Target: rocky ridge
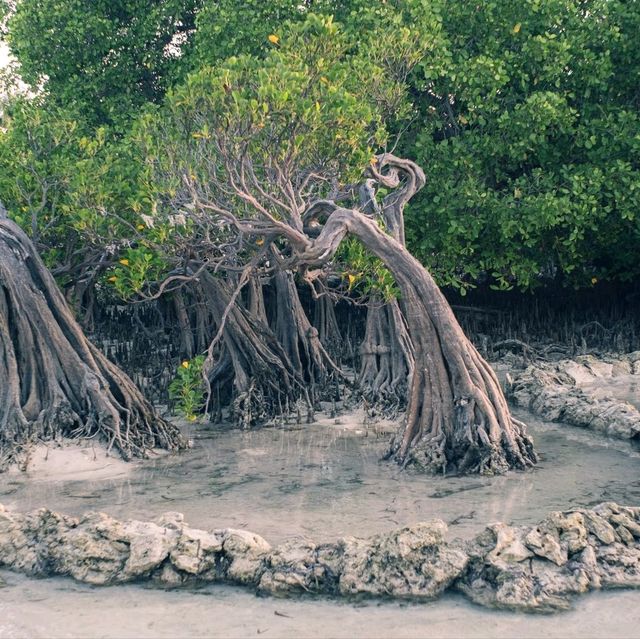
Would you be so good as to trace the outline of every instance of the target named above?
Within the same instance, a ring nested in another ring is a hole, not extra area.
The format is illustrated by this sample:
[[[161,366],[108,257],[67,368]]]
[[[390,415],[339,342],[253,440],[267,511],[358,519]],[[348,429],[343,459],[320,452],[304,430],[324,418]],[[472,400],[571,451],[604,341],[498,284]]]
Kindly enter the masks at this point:
[[[640,438],[640,410],[632,404],[610,395],[594,392],[594,386],[600,384],[606,388],[606,383],[625,377],[637,377],[640,384],[640,351],[621,356],[599,357],[591,355],[580,356],[573,360],[563,360],[551,363],[536,363],[517,373],[507,382],[506,392],[509,399],[517,405],[530,411],[548,421],[564,422],[575,426],[584,427],[616,438],[627,439]]]
[[[245,585],[269,595],[288,596],[305,593],[345,597],[386,597],[419,600],[434,599],[448,589],[457,589],[479,605],[530,612],[548,612],[569,607],[573,596],[601,588],[640,587],[640,508],[624,507],[614,503],[603,503],[593,508],[551,513],[536,526],[513,527],[503,523],[492,524],[469,542],[445,540],[446,524],[439,520],[409,526],[363,539],[348,536],[332,543],[318,544],[308,541],[289,541],[274,548],[260,536],[244,530],[222,529],[209,532],[188,527],[179,513],[166,513],[157,522],[119,521],[103,513],[90,512],[78,519],[44,509],[25,514],[9,512],[0,505],[0,566],[36,577],[63,575],[93,585],[109,585],[147,580],[161,587],[177,587],[198,583],[215,582]]]

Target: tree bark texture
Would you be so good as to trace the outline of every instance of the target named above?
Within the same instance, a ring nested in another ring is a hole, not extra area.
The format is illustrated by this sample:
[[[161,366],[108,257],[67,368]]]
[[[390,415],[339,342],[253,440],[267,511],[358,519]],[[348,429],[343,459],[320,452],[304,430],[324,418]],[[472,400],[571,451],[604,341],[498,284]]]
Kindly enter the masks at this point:
[[[358,383],[359,388],[368,402],[385,406],[402,407],[406,405],[408,386],[413,375],[414,361],[414,349],[408,334],[406,323],[396,299],[386,304],[380,305],[373,304],[368,308],[365,335],[360,347],[361,362]]]
[[[533,465],[536,460],[533,444],[523,424],[511,416],[502,390],[495,374],[464,334],[446,300],[428,271],[411,255],[401,243],[379,228],[375,220],[356,210],[340,208],[330,203],[323,203],[314,209],[329,214],[321,233],[299,256],[300,260],[309,264],[323,263],[334,253],[347,233],[357,236],[390,270],[401,291],[409,334],[415,353],[415,367],[410,384],[405,424],[392,443],[388,454],[402,464],[412,463],[432,472],[500,473],[512,468],[524,469]]]
[[[345,357],[351,354],[345,352],[346,345],[336,315],[335,306],[332,300],[326,295],[322,295],[314,303],[313,324],[318,331],[320,341],[333,361],[339,365]]]
[[[224,322],[221,347],[216,354],[211,349],[205,364],[205,370],[214,398],[213,389],[232,383],[233,420],[246,429],[258,421],[263,421],[275,416],[282,415],[292,410],[299,398],[303,397],[311,410],[311,404],[305,382],[271,329],[240,304],[238,300],[232,302],[232,294],[227,283],[218,278],[205,273],[200,280],[218,326]]]
[[[330,375],[343,375],[326,350],[319,337],[319,330],[312,325],[303,308],[292,272],[279,270],[274,274],[275,300],[275,333],[294,368],[309,387],[311,399],[314,404],[327,386]]]
[[[109,449],[116,448],[125,459],[144,455],[150,449],[157,447],[173,450],[187,447],[177,428],[163,420],[128,377],[87,340],[51,275],[44,265],[31,241],[16,224],[5,218],[0,218],[0,458],[5,462],[18,459],[30,442],[61,437],[99,437],[108,443]]]
[[[399,408],[406,406],[408,390],[415,366],[413,347],[407,331],[407,326],[398,299],[382,305],[382,300],[374,299],[368,309],[365,335],[360,348],[361,362],[358,382],[367,401],[387,407]],[[367,170],[374,178],[366,181],[360,192],[360,211],[383,220],[387,234],[405,247],[404,212],[405,205],[425,184],[424,171],[413,162],[386,154]],[[381,206],[377,203],[374,188],[375,182],[392,190],[382,201]]]

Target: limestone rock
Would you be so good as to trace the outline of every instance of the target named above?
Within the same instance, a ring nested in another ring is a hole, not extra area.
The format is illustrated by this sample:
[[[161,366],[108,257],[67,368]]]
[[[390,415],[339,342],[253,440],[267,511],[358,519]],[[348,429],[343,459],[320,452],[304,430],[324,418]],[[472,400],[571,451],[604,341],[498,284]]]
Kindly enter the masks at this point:
[[[172,588],[182,586],[187,581],[189,576],[176,570],[170,563],[164,563],[154,575],[154,580],[165,587]]]
[[[169,555],[176,545],[178,536],[175,530],[159,526],[150,522],[135,522],[126,522],[124,532],[129,545],[129,556],[124,566],[122,579],[128,581],[148,574],[163,562]]]
[[[597,358],[591,355],[552,363],[534,363],[521,372],[514,373],[507,389],[507,394],[518,406],[522,406],[549,421],[560,421],[597,431],[610,436],[625,439],[640,437],[640,411],[630,403],[610,397],[597,397],[589,386],[601,380],[611,379],[621,375],[640,375],[640,359],[634,353],[625,356],[606,358]]]
[[[533,557],[534,553],[528,549],[519,534],[517,529],[502,523],[498,523],[489,526],[488,528],[495,536],[495,545],[488,555],[491,561],[503,561],[509,563],[517,563]]]
[[[613,527],[606,519],[604,519],[594,512],[585,512],[584,515],[587,530],[596,537],[603,544],[613,544],[616,540],[616,536]]]
[[[560,546],[559,535],[556,530],[552,529],[545,530],[543,527],[536,527],[529,532],[525,538],[525,545],[534,552],[537,556],[548,559],[559,566],[564,565],[568,559],[567,551]]]
[[[311,542],[295,542],[291,541],[283,544],[275,548],[270,554],[266,563],[266,570],[262,576],[258,590],[280,596],[303,592],[334,594],[338,587],[338,577],[342,569],[342,549],[340,544],[329,544],[317,545]]]
[[[640,526],[630,515],[623,513],[617,514],[611,514],[611,522],[625,528],[636,538],[640,538]]]
[[[554,512],[549,515],[548,519],[551,526],[558,530],[560,539],[561,546],[566,549],[569,556],[581,551],[587,546],[587,530],[584,517],[581,512],[561,513],[563,512]]]
[[[157,522],[120,521],[102,513],[90,513],[77,519],[43,509],[27,514],[9,513],[0,506],[0,565],[31,575],[68,575],[87,584],[103,585],[146,579],[172,588],[187,583],[218,581],[244,584],[274,595],[309,593],[350,597],[381,596],[419,600],[436,597],[453,584],[477,604],[529,612],[550,611],[568,607],[573,596],[594,589],[612,587],[640,587],[640,508],[628,508],[608,501],[592,508],[552,513],[535,526],[510,526],[503,523],[492,524],[468,543],[445,541],[446,525],[440,521],[418,524],[364,539],[349,537],[326,544],[293,540],[272,549],[264,539],[248,531],[228,529],[209,532],[189,528],[178,514],[165,515]]]
[[[3,507],[0,511],[0,563],[7,566],[14,567],[14,569],[27,574],[34,574],[32,567],[37,565],[37,557],[33,548],[29,548],[29,544],[30,540],[23,528],[24,517],[18,514],[13,514],[6,511]]]
[[[52,512],[47,509],[41,509],[21,516],[17,515],[12,517],[13,521],[9,526],[6,532],[11,567],[27,574],[38,576],[46,576],[57,569],[57,551],[66,549],[65,537],[79,523],[75,519]],[[4,545],[0,541],[0,548]],[[0,533],[0,537],[5,536]]]
[[[223,535],[189,528],[185,528],[180,531],[180,535],[177,542],[171,551],[170,556],[172,565],[179,570],[194,575],[215,569],[221,555],[223,547]]]
[[[124,580],[124,568],[129,558],[129,545],[122,523],[102,513],[90,513],[79,521],[77,525],[71,528],[57,544],[49,544],[47,550],[52,560],[52,567],[55,567],[55,574],[70,575],[76,580],[95,585],[105,585]]]
[[[490,526],[466,547],[470,558],[468,568],[457,582],[457,587],[475,602],[487,606],[525,611],[551,611],[569,607],[572,596],[594,589],[609,587],[640,587],[640,545],[631,531],[640,525],[640,510],[622,507],[614,503],[604,503],[592,509],[552,513],[536,526],[513,528],[500,524]],[[519,541],[536,556],[528,559],[522,552]]]
[[[247,585],[258,585],[264,569],[264,563],[267,553],[271,550],[271,546],[260,536],[247,531],[231,529],[227,529],[218,533],[223,536],[223,551],[227,565],[226,576],[228,580]]]
[[[624,544],[616,543],[606,546],[601,546],[595,550],[602,587],[640,587],[640,548],[637,544],[632,548]]]
[[[442,520],[415,525],[367,539],[347,538],[342,541],[343,551],[342,569],[338,586],[342,595],[365,595],[420,599],[430,599],[439,595],[461,574],[467,563],[467,555],[461,549],[449,546],[444,540],[446,525]]]
[[[170,511],[171,512],[166,512],[161,515],[157,522],[160,526],[177,529],[182,529],[186,525],[184,520],[184,516],[182,513]]]

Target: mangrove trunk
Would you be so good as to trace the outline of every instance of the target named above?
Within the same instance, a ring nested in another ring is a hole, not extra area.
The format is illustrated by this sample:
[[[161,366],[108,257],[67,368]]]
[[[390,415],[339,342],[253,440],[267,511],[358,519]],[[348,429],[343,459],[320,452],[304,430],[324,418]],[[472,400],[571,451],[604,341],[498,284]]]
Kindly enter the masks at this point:
[[[31,241],[17,225],[5,217],[0,217],[0,464],[18,460],[30,442],[65,437],[99,437],[126,459],[144,455],[150,449],[158,447],[172,450],[185,447],[186,443],[176,428],[162,419],[129,378],[88,341],[51,275],[44,265]]]
[[[523,424],[512,417],[496,375],[464,334],[444,296],[427,270],[401,243],[382,230],[375,220],[357,210],[343,208],[325,201],[314,207],[318,214],[330,212],[320,234],[298,257],[306,264],[323,263],[335,252],[346,234],[350,233],[359,238],[372,253],[382,260],[394,277],[401,291],[409,335],[414,348],[415,366],[410,383],[406,422],[392,443],[388,454],[401,464],[413,463],[431,472],[481,473],[486,474],[500,473],[512,468],[524,469],[533,465],[536,460],[533,444]]]

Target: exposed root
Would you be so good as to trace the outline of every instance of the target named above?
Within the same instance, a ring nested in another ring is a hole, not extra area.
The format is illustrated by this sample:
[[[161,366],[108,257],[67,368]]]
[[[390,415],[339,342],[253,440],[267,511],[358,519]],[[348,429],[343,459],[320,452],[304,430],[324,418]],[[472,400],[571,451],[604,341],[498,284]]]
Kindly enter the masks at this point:
[[[337,318],[333,301],[328,296],[324,295],[317,298],[314,308],[314,314],[313,325],[318,331],[318,336],[320,341],[333,361],[339,364],[345,357],[349,355],[346,342],[341,333]]]
[[[177,428],[160,418],[130,379],[87,340],[73,316],[55,282],[40,259],[32,243],[17,225],[6,219],[0,219],[0,381],[0,455],[6,463],[17,460],[23,453],[26,445],[35,437],[46,440],[62,437],[99,437],[107,442],[110,451],[113,447],[126,459],[136,456],[144,456],[149,449],[159,447],[172,450],[187,447]]]
[[[221,279],[203,273],[202,284],[213,313],[219,324],[224,321],[221,348],[216,351],[211,350],[211,356],[207,358],[204,368],[211,388],[222,388],[223,399],[233,406],[232,420],[244,428],[283,414],[302,397],[310,405],[304,380],[291,362],[286,352],[271,329],[248,311],[239,303],[233,300],[227,285]],[[210,406],[206,409],[211,412],[216,406]]]
[[[344,374],[326,350],[320,338],[318,329],[311,324],[302,306],[292,273],[279,270],[274,276],[276,298],[275,302],[276,312],[274,331],[298,375],[309,387],[310,400],[313,404],[333,387],[330,382],[333,377],[344,378]]]
[[[534,465],[537,459],[532,442],[521,425],[511,417],[503,392],[495,374],[464,334],[445,298],[430,275],[402,244],[382,231],[376,222],[358,211],[335,206],[313,246],[302,254],[301,259],[310,263],[323,258],[336,247],[347,233],[355,234],[389,269],[400,288],[409,334],[415,351],[415,367],[410,386],[405,426],[391,444],[388,455],[401,464],[415,463],[431,472],[500,473],[510,468],[525,469]]]

